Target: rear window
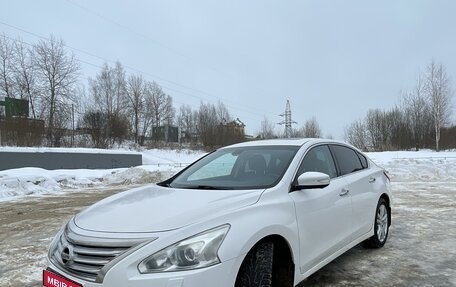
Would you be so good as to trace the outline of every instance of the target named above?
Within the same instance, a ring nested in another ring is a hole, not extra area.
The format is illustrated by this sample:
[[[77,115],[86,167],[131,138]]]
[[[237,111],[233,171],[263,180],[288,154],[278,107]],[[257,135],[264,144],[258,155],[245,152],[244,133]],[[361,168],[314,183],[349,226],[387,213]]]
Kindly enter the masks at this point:
[[[362,166],[364,169],[367,168],[368,168],[368,164],[367,160],[365,156],[358,152],[357,153],[357,154],[361,162]]]
[[[338,145],[333,145],[332,148],[335,154],[336,159],[338,163],[341,174],[342,175],[350,174],[350,173],[364,169],[363,168],[360,158],[358,157],[357,152],[347,147],[342,146]]]

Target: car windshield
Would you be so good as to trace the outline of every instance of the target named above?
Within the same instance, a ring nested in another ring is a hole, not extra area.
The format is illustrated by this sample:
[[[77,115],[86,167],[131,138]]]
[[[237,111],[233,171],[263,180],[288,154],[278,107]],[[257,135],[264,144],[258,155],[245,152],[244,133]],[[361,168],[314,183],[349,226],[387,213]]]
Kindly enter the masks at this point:
[[[166,183],[167,186],[177,188],[202,189],[259,189],[271,187],[277,184],[284,174],[294,156],[299,148],[298,146],[259,146],[255,147],[237,147],[220,149],[212,153],[198,161],[179,174],[173,179]]]

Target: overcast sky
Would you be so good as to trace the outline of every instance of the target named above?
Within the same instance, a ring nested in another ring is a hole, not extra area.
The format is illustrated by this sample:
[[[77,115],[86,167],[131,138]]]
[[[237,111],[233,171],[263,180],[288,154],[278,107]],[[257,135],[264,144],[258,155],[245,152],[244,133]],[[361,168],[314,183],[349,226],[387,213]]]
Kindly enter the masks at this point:
[[[25,42],[34,43],[39,39],[25,32],[47,37],[51,34],[62,38],[68,46],[90,53],[74,52],[82,62],[84,84],[99,71],[104,59],[111,61],[118,60],[128,67],[127,73],[141,72],[148,80],[157,80],[173,98],[177,109],[182,103],[197,108],[201,101],[216,103],[219,99],[226,104],[234,117],[239,117],[247,126],[248,134],[256,134],[264,115],[274,122],[283,120],[278,116],[285,110],[286,99],[290,100],[293,118],[300,126],[309,118],[315,115],[325,135],[329,134],[342,140],[344,128],[354,120],[364,117],[369,108],[389,108],[397,103],[400,92],[411,88],[418,74],[433,59],[446,65],[454,85],[456,74],[456,1],[419,1],[415,0],[403,1],[335,1],[250,1],[240,0],[218,1],[178,1],[48,0],[44,1],[0,0],[0,32],[12,37],[20,36]],[[15,26],[23,31],[6,26]]]

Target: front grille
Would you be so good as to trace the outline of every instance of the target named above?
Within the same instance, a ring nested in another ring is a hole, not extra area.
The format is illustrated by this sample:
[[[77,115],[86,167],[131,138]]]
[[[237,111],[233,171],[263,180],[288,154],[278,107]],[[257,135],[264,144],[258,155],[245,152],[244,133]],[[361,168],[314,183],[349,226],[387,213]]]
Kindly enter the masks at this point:
[[[62,234],[51,256],[51,261],[63,270],[78,278],[92,282],[98,282],[97,277],[102,278],[101,273],[102,268],[117,257],[136,245],[138,242],[116,240],[110,239],[103,240],[98,238],[95,240],[73,235],[68,232],[68,227]]]

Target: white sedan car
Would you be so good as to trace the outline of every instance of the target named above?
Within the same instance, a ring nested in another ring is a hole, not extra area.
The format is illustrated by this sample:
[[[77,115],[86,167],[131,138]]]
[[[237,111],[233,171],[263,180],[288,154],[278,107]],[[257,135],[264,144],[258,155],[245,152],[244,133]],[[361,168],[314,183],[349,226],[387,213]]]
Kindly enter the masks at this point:
[[[362,242],[371,247],[379,248],[385,244],[391,222],[391,195],[389,179],[386,173],[357,149],[342,142],[317,139],[255,141],[221,148],[199,160],[168,180],[123,192],[98,202],[72,218],[55,237],[49,249],[49,267],[42,272],[44,286],[71,287],[81,286],[90,287],[243,287],[294,286],[307,277],[352,247]]]

